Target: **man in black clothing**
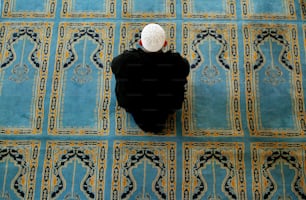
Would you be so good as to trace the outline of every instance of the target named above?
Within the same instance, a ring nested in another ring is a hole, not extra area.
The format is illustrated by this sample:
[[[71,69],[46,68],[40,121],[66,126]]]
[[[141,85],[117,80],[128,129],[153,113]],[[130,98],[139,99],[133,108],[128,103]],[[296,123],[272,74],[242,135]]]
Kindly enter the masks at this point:
[[[143,48],[127,50],[120,55],[114,58],[111,65],[111,68],[116,80],[116,87],[115,92],[119,106],[123,108],[132,115],[137,125],[144,131],[157,133],[162,131],[164,127],[169,115],[175,113],[176,110],[181,109],[184,98],[185,86],[190,69],[188,61],[180,56],[178,53],[167,52],[163,52],[162,48],[167,44],[164,30],[157,24],[149,24],[143,28],[141,35],[141,39],[139,43]]]

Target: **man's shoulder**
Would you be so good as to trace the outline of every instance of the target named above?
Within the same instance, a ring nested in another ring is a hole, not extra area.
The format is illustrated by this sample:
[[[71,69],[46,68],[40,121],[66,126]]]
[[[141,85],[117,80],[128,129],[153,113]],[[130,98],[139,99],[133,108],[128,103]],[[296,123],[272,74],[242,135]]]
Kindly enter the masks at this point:
[[[183,58],[181,54],[178,52],[176,52],[172,50],[169,50],[165,52],[165,54],[170,55],[177,58]]]
[[[170,51],[165,52],[166,55],[167,53],[168,57],[171,57],[173,61],[174,60],[178,62],[181,63],[188,61],[179,53],[177,52],[174,52],[170,50]]]
[[[141,53],[141,49],[138,49],[133,48],[126,50],[121,54],[124,55],[139,55]]]
[[[172,50],[167,50],[169,51],[164,52],[164,54],[167,54],[175,56],[180,55],[179,53]]]
[[[130,50],[126,50],[114,58],[114,59],[118,59],[120,60],[124,59],[124,60],[128,59],[132,59],[136,57],[139,57],[141,53],[139,49],[128,49]]]

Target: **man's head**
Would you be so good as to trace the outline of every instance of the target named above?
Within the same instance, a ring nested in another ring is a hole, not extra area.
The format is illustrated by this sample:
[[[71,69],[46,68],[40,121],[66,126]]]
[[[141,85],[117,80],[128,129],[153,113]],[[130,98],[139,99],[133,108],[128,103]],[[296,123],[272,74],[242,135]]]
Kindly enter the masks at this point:
[[[141,36],[140,44],[146,51],[151,52],[156,52],[162,49],[162,47],[166,46],[166,35],[164,30],[161,26],[157,24],[152,23],[147,25],[142,29]]]

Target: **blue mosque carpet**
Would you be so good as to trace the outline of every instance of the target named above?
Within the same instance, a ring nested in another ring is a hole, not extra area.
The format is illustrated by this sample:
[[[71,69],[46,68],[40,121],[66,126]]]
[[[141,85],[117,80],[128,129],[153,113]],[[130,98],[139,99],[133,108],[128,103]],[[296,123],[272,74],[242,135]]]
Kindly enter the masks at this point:
[[[306,199],[306,115],[305,111],[306,37],[306,0],[102,0],[0,0],[0,200],[34,199],[81,200],[87,199],[176,200],[200,199],[204,200],[247,199],[298,200]],[[109,66],[113,57],[130,48],[137,48],[142,27],[151,22],[158,23],[166,29],[168,45],[164,50],[175,50],[189,60],[191,69],[186,87],[186,96],[181,110],[169,117],[164,134],[145,133],[138,128],[131,116],[118,106],[114,92],[115,81]]]

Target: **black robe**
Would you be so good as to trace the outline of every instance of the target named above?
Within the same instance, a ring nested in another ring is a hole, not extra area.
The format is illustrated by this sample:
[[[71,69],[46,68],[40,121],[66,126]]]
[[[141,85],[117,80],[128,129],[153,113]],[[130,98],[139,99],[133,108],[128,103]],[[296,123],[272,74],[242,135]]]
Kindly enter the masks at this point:
[[[136,123],[142,130],[152,132],[158,132],[163,129],[169,114],[173,114],[176,110],[181,109],[185,91],[185,86],[190,69],[189,62],[179,54],[170,52],[145,52],[140,48],[126,51],[120,55],[114,58],[111,64],[111,68],[116,80],[116,87],[115,92],[119,106],[123,108],[128,112],[131,113]]]

